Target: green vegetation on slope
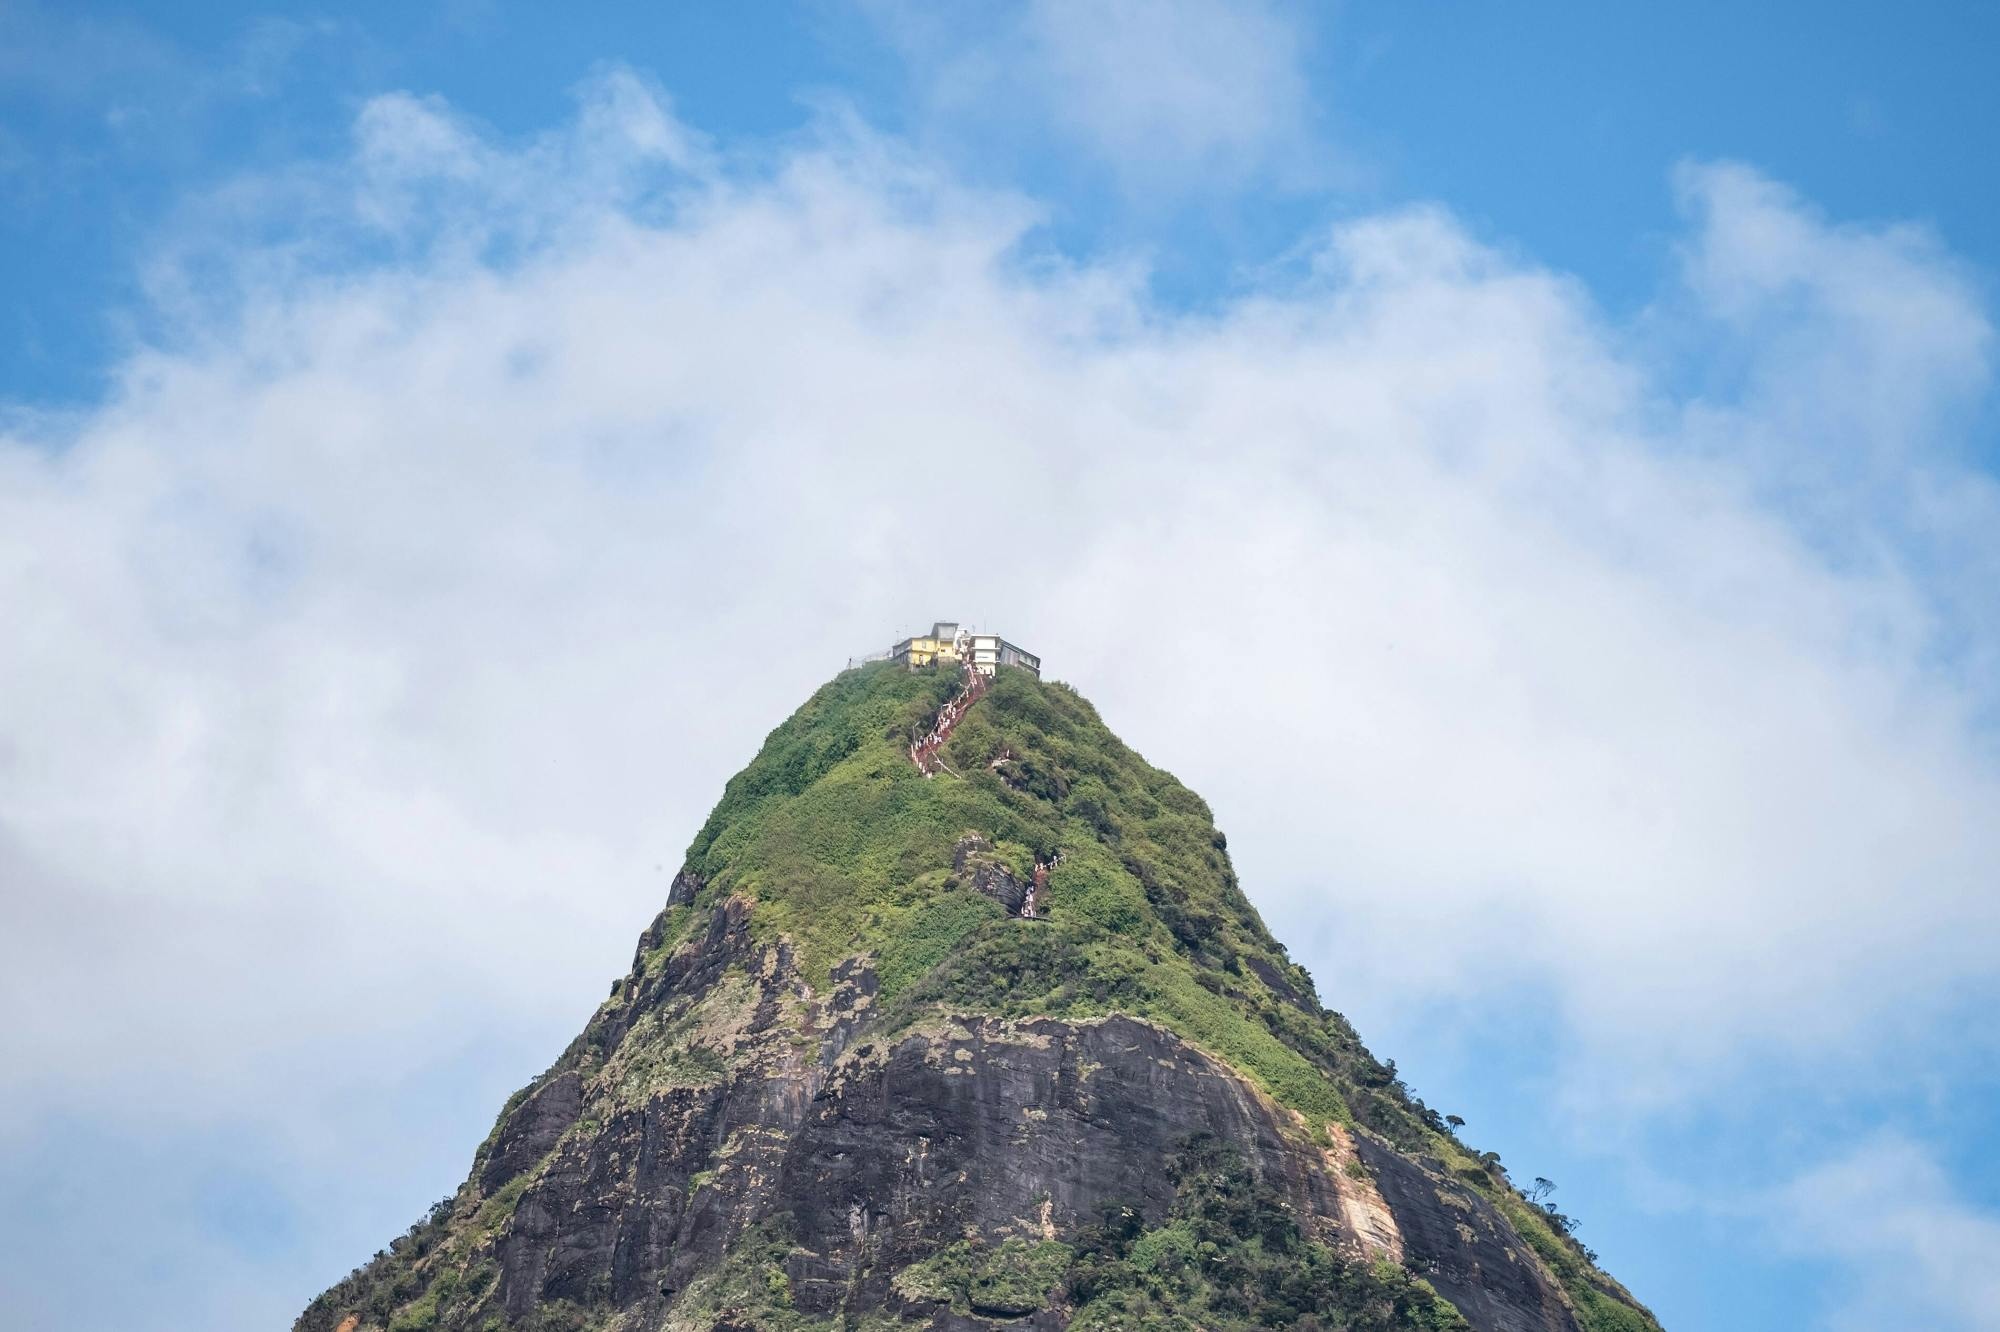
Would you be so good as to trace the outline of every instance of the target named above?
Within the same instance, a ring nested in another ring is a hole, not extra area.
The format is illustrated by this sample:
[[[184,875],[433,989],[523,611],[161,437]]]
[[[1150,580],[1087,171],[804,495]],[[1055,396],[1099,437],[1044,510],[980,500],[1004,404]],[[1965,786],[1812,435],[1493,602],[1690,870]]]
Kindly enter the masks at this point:
[[[1071,1332],[1245,1332],[1256,1328],[1346,1329],[1350,1332],[1465,1332],[1466,1320],[1428,1284],[1392,1262],[1365,1263],[1348,1260],[1302,1235],[1290,1207],[1256,1182],[1233,1148],[1205,1135],[1185,1143],[1168,1165],[1177,1196],[1166,1224],[1146,1230],[1132,1209],[1108,1209],[1101,1223],[1080,1234],[1067,1280],[1069,1294],[1079,1308]]]
[[[1495,1156],[1476,1157],[1363,1045],[1345,1018],[1321,1007],[1308,974],[1289,959],[1242,892],[1208,807],[1197,794],[1126,746],[1072,688],[1006,669],[959,724],[943,753],[951,771],[925,779],[905,750],[959,683],[950,670],[907,671],[885,663],[841,673],[769,736],[758,756],[730,784],[687,854],[711,901],[735,892],[755,900],[754,927],[788,939],[810,984],[831,984],[831,970],[852,955],[872,955],[891,1021],[910,1023],[940,1011],[1083,1018],[1121,1011],[1159,1023],[1234,1066],[1316,1129],[1328,1120],[1369,1128],[1407,1152],[1431,1157],[1500,1204],[1563,1285],[1587,1328],[1622,1332],[1635,1310],[1601,1293],[1612,1288],[1571,1235],[1559,1233],[1511,1187]],[[982,835],[1017,877],[1060,851],[1037,922],[1014,920],[952,879],[953,848],[966,833]]]
[[[1072,689],[1007,670],[960,723],[943,753],[950,771],[926,780],[905,749],[958,686],[949,671],[908,672],[883,664],[840,674],[770,735],[755,760],[734,779],[687,853],[698,901],[673,907],[644,939],[635,970],[551,1072],[576,1070],[593,1090],[592,1115],[665,1087],[705,1086],[725,1078],[757,993],[748,976],[731,970],[697,1001],[648,1008],[607,1046],[611,1015],[735,894],[750,901],[749,927],[766,941],[784,939],[801,976],[817,990],[834,986],[849,958],[866,957],[878,983],[875,1031],[880,1037],[948,1013],[1086,1018],[1121,1012],[1156,1022],[1235,1067],[1320,1135],[1330,1120],[1364,1128],[1492,1199],[1563,1287],[1587,1332],[1658,1332],[1571,1235],[1513,1189],[1495,1155],[1474,1156],[1319,999],[1243,895],[1205,802],[1121,743]],[[898,1275],[899,1288],[967,1310],[1024,1308],[1054,1289],[1076,1309],[1079,1331],[1241,1327],[1449,1329],[1464,1326],[1453,1308],[1403,1269],[1352,1263],[1313,1243],[1212,1144],[1189,1143],[1174,1167],[1178,1201],[1166,1222],[1147,1231],[1134,1213],[1111,1217],[1062,1243],[954,1244]],[[313,1307],[360,1311],[367,1329],[469,1325],[574,1332],[610,1316],[593,1302],[543,1301],[524,1324],[491,1313],[498,1280],[493,1247],[552,1153],[486,1195],[473,1182]],[[796,1332],[835,1326],[799,1314],[785,1285],[782,1219],[742,1239],[676,1306],[676,1320],[729,1313],[735,1325]],[[1035,922],[1014,918],[954,870],[954,854],[967,834],[1017,880],[1060,853]],[[564,1136],[596,1131],[597,1119],[580,1118]],[[690,1197],[711,1181],[707,1171],[689,1182]]]
[[[950,671],[907,672],[885,664],[842,673],[772,734],[755,760],[735,779],[689,851],[688,864],[714,894],[739,892],[757,901],[756,927],[787,936],[810,983],[829,983],[832,967],[854,954],[875,954],[883,994],[910,1020],[933,1008],[1076,1017],[1123,1011],[1158,1022],[1233,1064],[1314,1124],[1357,1121],[1413,1146],[1425,1137],[1421,1114],[1387,1090],[1393,1078],[1366,1053],[1343,1018],[1320,1009],[1308,978],[1267,932],[1239,887],[1207,806],[1196,794],[1122,744],[1073,690],[1007,670],[959,725],[944,753],[952,771],[927,780],[909,763],[905,746],[957,686]],[[951,879],[953,848],[967,832],[986,837],[1017,876],[1060,851],[1038,923],[1007,918]]]

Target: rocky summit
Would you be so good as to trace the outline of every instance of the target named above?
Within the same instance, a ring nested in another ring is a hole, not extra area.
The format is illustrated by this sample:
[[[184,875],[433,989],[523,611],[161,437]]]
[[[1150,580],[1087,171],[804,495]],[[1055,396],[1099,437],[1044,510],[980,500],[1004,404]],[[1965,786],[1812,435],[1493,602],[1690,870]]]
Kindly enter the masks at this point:
[[[1520,1193],[1497,1156],[1474,1150],[1370,1053],[1262,925],[1202,798],[1122,744],[1076,691],[1005,666],[972,689],[958,669],[882,662],[841,673],[772,734],[702,827],[626,974],[555,1064],[507,1102],[458,1191],[304,1311],[298,1332],[783,1330],[1477,1329],[1481,1332],[1644,1332],[1658,1325],[1573,1237],[1566,1219]]]

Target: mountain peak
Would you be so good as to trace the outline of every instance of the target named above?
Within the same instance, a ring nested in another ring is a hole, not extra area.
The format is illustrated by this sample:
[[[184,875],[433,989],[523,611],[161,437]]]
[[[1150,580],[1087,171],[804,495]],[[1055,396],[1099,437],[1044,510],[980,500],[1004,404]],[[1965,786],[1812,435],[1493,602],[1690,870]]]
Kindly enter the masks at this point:
[[[642,936],[631,971],[551,1070],[508,1104],[462,1189],[393,1249],[326,1294],[299,1321],[305,1332],[446,1328],[1475,1328],[1637,1332],[1657,1326],[1558,1223],[1514,1190],[1496,1157],[1472,1152],[1330,1013],[1243,894],[1205,801],[1116,738],[1076,690],[1039,678],[1038,660],[980,659],[944,624],[829,682],[768,737],[693,840],[664,910]]]

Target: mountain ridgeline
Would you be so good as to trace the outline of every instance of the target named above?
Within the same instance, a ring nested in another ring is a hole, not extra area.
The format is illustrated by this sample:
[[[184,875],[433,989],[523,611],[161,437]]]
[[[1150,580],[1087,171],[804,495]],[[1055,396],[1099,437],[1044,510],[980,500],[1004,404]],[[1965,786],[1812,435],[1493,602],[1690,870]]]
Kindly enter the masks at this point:
[[[1243,895],[1205,802],[1122,744],[1074,690],[1005,668],[952,729],[927,777],[909,748],[960,688],[957,672],[877,664],[841,673],[771,735],[695,837],[662,912],[642,935],[630,970],[551,1069],[509,1100],[458,1192],[304,1311],[298,1332],[580,1332],[972,1330],[1477,1329],[1481,1332],[1657,1332],[1658,1325],[1549,1211],[1517,1192],[1497,1157],[1468,1148],[1321,1001]]]

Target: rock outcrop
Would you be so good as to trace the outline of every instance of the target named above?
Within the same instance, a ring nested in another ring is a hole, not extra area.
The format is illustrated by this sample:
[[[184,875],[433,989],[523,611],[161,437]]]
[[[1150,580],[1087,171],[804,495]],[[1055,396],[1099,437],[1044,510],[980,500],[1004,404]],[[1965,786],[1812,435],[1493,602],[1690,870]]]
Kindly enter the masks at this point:
[[[954,849],[953,866],[957,882],[997,903],[1010,916],[1019,916],[1028,898],[1029,883],[1016,877],[999,858],[984,837],[972,834],[961,838]]]

